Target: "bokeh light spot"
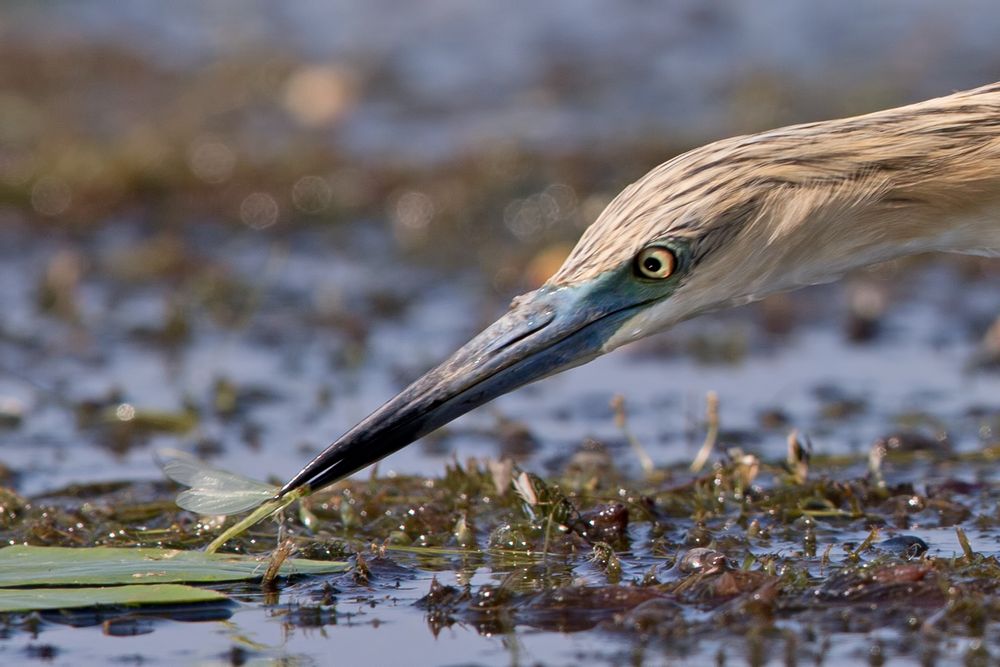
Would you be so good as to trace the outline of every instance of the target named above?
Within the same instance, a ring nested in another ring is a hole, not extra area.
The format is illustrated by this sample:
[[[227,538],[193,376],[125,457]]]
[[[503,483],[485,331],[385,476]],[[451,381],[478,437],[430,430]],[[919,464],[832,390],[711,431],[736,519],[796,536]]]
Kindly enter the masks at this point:
[[[302,177],[295,182],[292,189],[292,201],[294,206],[303,213],[312,214],[320,213],[328,208],[333,198],[332,188],[326,180],[318,176],[310,175]]]
[[[72,194],[69,186],[64,180],[51,176],[44,176],[35,183],[31,191],[31,205],[38,213],[48,216],[56,216],[66,211],[70,206],[72,199]]]
[[[280,212],[278,204],[271,195],[263,192],[256,192],[247,196],[240,205],[240,217],[243,223],[253,229],[261,230],[271,226],[277,222]]]
[[[433,202],[426,194],[415,191],[408,191],[403,193],[397,198],[392,214],[393,226],[398,238],[403,241],[413,241],[426,235],[427,230],[435,214],[435,207]]]
[[[328,65],[313,65],[302,67],[293,72],[286,84],[284,99],[285,108],[294,119],[301,124],[310,127],[327,125],[336,121],[352,106],[354,95],[351,78],[345,70],[339,67]]]
[[[188,152],[188,166],[196,177],[207,183],[221,183],[227,181],[232,175],[236,162],[236,157],[233,151],[223,142],[216,140],[208,140],[203,139],[193,142]]]
[[[135,418],[136,410],[132,404],[126,403],[121,403],[116,407],[115,414],[117,419],[124,422],[131,421]]]

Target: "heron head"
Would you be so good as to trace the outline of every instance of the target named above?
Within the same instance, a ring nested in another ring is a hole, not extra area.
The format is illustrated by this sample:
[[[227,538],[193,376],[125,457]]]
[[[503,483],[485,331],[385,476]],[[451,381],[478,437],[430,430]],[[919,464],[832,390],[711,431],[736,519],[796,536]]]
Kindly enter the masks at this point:
[[[762,178],[750,160],[732,160],[739,138],[697,149],[660,166],[620,193],[588,229],[561,268],[539,289],[514,299],[508,312],[438,366],[414,382],[320,454],[284,487],[284,493],[308,484],[313,490],[358,470],[491,399],[530,382],[586,362],[614,348],[711,309],[756,298],[796,282],[813,282],[823,272],[798,275],[784,264],[789,252],[810,252],[810,243],[800,243],[774,223],[780,199],[772,195],[783,186],[778,175]],[[805,266],[817,266],[823,262],[806,261]],[[743,146],[743,155],[755,147]]]

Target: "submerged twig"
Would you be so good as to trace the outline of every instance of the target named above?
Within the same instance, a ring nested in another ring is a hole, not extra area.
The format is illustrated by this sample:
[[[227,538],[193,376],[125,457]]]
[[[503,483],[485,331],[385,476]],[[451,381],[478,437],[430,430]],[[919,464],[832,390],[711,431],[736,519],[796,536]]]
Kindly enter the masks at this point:
[[[622,572],[622,565],[612,546],[606,542],[602,541],[594,542],[590,559],[593,564],[607,575],[608,579],[611,583],[619,583]]]
[[[787,465],[793,482],[800,485],[804,484],[807,480],[812,449],[811,443],[807,437],[804,441],[799,439],[799,433],[797,429],[793,429],[789,434],[787,440]]]
[[[868,463],[868,467],[870,475],[877,488],[884,489],[887,485],[882,470],[882,465],[887,453],[886,446],[884,441],[879,440],[874,443],[869,452]]]
[[[959,526],[955,526],[956,533],[959,544],[962,549],[965,558],[968,563],[974,563],[976,555],[971,546],[964,530]]]
[[[616,394],[611,400],[610,404],[614,412],[616,426],[622,431],[633,451],[638,459],[643,472],[647,475],[651,474],[655,468],[655,464],[642,445],[629,428],[626,416],[624,395]]]
[[[704,467],[717,443],[719,430],[719,401],[718,394],[714,391],[709,391],[706,396],[706,414],[707,430],[705,439],[698,453],[690,466],[691,471],[697,473]]]
[[[852,551],[847,551],[847,558],[852,561],[855,562],[859,561],[863,552],[872,547],[880,533],[879,529],[876,525],[870,531],[866,538]]]
[[[291,555],[294,549],[294,542],[290,539],[284,539],[272,553],[269,560],[268,566],[262,578],[261,586],[266,589],[272,588],[283,564]]]

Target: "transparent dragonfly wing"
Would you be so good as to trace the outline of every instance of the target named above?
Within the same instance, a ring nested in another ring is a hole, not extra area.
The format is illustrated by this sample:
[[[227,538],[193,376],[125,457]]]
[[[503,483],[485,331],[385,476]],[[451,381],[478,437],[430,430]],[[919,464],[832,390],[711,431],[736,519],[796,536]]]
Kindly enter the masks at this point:
[[[204,515],[225,515],[246,512],[273,498],[278,491],[278,487],[208,466],[186,453],[175,451],[162,451],[157,454],[158,462],[165,475],[179,484],[190,487],[179,494],[176,503],[184,509]]]

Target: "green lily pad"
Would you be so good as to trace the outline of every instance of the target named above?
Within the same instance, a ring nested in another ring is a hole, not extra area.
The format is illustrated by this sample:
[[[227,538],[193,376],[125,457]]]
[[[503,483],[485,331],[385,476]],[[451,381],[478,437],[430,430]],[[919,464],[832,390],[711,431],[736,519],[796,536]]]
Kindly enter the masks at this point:
[[[86,608],[108,606],[174,605],[211,602],[225,602],[228,596],[216,591],[178,584],[155,584],[151,585],[133,585],[102,587],[12,589],[0,589],[0,613],[56,609]]]
[[[151,548],[125,548],[105,547],[83,548],[43,547],[18,545],[0,549],[0,588],[17,588],[47,586],[97,586],[135,584],[192,583],[225,582],[260,579],[268,567],[267,558],[249,556]],[[325,574],[344,571],[349,566],[343,562],[289,558],[283,563],[279,571],[280,576]]]

